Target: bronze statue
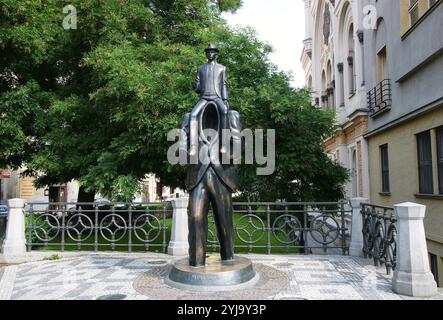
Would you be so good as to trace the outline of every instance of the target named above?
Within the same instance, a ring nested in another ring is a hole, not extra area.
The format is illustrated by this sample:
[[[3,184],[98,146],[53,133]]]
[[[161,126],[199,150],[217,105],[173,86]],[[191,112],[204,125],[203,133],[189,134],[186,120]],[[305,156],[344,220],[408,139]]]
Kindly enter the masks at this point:
[[[240,137],[241,125],[239,112],[228,110],[228,95],[226,67],[216,63],[219,50],[211,44],[205,51],[210,62],[198,68],[197,77],[194,87],[201,96],[200,100],[191,112],[185,115],[181,124],[181,139],[182,149],[189,150],[188,155],[193,156],[199,154],[196,164],[187,164],[187,176],[186,183],[190,197],[188,207],[189,237],[189,264],[194,267],[205,267],[208,226],[207,218],[210,204],[212,208],[220,247],[221,260],[225,261],[234,260],[234,243],[232,193],[236,190],[235,172],[232,151],[228,154],[229,163],[225,164],[220,162],[220,155],[227,152],[227,146],[220,145],[222,129],[231,129],[231,138],[228,143],[232,150],[241,143]],[[205,134],[205,129],[212,129],[216,134],[212,137]],[[190,144],[186,137],[190,137]]]
[[[219,110],[221,129],[228,129],[227,124],[227,114],[229,109],[226,67],[217,63],[217,60],[219,52],[218,48],[211,44],[204,50],[208,59],[208,63],[198,68],[196,79],[193,85],[196,92],[200,94],[201,99],[192,110],[190,122],[190,138],[191,144],[190,153],[191,157],[197,153],[197,144],[196,146],[198,128],[197,121],[197,116],[207,104],[208,102],[213,101]],[[222,145],[221,152],[226,153],[226,146]]]

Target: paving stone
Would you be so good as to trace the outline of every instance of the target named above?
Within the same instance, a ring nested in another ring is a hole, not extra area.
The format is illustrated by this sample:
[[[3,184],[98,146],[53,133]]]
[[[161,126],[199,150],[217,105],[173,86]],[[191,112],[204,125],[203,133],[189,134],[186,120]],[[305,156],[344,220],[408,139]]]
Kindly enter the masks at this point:
[[[101,296],[112,294],[126,294],[125,300],[164,299],[216,299],[237,300],[250,299],[252,295],[258,299],[286,299],[298,300],[302,299],[333,300],[397,300],[410,298],[397,295],[392,292],[392,275],[387,275],[385,267],[373,267],[373,260],[347,256],[291,255],[276,255],[268,256],[252,254],[241,255],[252,260],[258,272],[264,275],[256,286],[250,289],[237,292],[207,293],[203,295],[170,288],[163,281],[170,263],[177,259],[163,254],[150,253],[140,256],[117,253],[113,255],[91,255],[59,260],[28,263],[17,266],[15,277],[11,277],[12,290],[9,299],[31,299],[94,300]],[[142,292],[135,290],[136,284],[148,273],[151,280],[142,282]],[[0,280],[5,269],[0,268]],[[434,299],[443,298],[442,294]]]

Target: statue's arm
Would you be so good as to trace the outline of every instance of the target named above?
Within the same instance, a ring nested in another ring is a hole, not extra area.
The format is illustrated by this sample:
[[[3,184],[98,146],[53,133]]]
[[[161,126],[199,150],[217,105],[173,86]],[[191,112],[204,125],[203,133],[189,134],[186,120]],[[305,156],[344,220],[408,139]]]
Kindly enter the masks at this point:
[[[229,100],[228,89],[227,76],[227,72],[226,67],[223,68],[222,77],[222,100],[225,102]]]
[[[228,112],[228,115],[230,126],[231,131],[233,148],[232,149],[231,157],[234,161],[234,163],[239,160],[241,159],[241,154],[243,150],[242,137],[242,125],[240,115],[237,111],[232,110]],[[235,155],[234,150],[236,150],[240,151],[240,154],[236,154]]]
[[[180,130],[179,145],[179,149],[180,149],[186,152],[186,156],[188,152],[188,143],[189,131],[190,113],[186,113],[188,114],[185,114],[180,123]]]
[[[196,76],[196,79],[194,80],[193,87],[196,92],[200,94],[201,93],[201,89],[200,72],[200,68],[198,68]]]

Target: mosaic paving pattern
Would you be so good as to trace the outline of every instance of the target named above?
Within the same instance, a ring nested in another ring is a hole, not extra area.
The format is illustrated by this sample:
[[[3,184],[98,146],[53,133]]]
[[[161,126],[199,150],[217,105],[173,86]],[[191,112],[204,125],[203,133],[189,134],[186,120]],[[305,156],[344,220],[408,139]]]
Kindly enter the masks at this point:
[[[229,300],[267,300],[272,299],[278,293],[287,289],[289,285],[289,280],[286,273],[275,268],[261,264],[254,264],[254,269],[260,276],[259,281],[253,286],[249,288],[234,291],[212,292],[202,292],[181,290],[167,286],[163,281],[171,269],[170,265],[153,269],[138,277],[134,283],[134,287],[137,292],[145,296],[149,299],[186,300],[210,300],[214,299]]]
[[[63,259],[56,261],[44,261],[4,267],[0,283],[0,298],[5,299],[30,299],[93,300],[106,295],[121,294],[132,300],[159,299],[203,299],[200,295],[193,292],[170,288],[162,282],[173,259],[169,255],[147,254],[143,256],[120,255],[106,256],[89,256]],[[372,300],[396,300],[404,298],[393,293],[391,289],[391,276],[386,276],[384,267],[376,268],[371,265],[372,261],[353,257],[333,256],[320,256],[244,255],[253,260],[256,269],[262,277],[254,287],[233,292],[205,292],[205,299],[259,299],[287,299],[330,300],[339,299]]]

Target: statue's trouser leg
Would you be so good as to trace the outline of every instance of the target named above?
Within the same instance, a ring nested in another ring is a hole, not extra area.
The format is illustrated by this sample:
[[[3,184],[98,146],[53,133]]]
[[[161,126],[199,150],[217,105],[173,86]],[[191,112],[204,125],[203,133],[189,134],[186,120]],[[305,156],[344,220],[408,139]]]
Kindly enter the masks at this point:
[[[228,109],[224,103],[221,99],[217,99],[216,102],[219,110],[220,116],[220,129],[221,136],[220,134],[221,144],[221,152],[223,153],[227,152],[227,148],[226,146],[227,140],[228,139],[223,136],[223,130],[225,130],[229,129],[228,122]]]
[[[234,259],[234,244],[233,217],[232,196],[232,192],[224,185],[211,166],[207,171],[208,185],[208,189],[212,206],[213,207],[214,219],[217,231],[218,238],[220,242],[220,254],[222,260],[230,260]]]
[[[199,267],[205,265],[206,251],[206,247],[208,228],[207,217],[209,205],[209,196],[206,184],[205,177],[190,193],[188,217],[189,235],[188,234],[189,250],[189,262],[191,266]]]
[[[207,101],[203,99],[196,104],[191,113],[190,118],[191,116],[190,123],[190,152],[189,152],[191,156],[196,155],[198,151],[198,122],[197,118],[199,114],[204,107],[207,103]]]

